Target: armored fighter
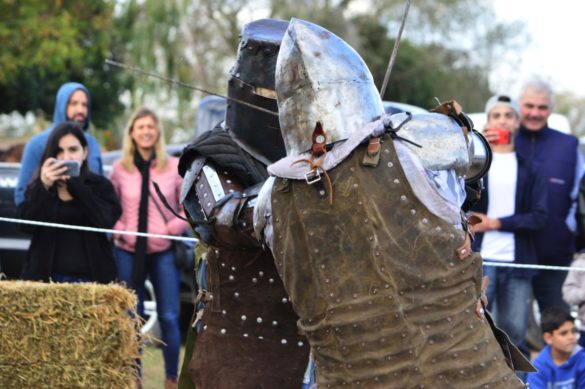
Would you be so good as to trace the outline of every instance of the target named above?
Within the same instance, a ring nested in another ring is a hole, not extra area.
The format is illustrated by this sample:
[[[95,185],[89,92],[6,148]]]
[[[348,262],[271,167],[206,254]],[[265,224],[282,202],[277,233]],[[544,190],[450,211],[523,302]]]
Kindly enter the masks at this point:
[[[309,350],[306,338],[299,333],[296,323],[297,319],[276,270],[271,253],[263,248],[253,235],[252,214],[258,190],[267,177],[266,165],[284,156],[285,150],[279,127],[274,87],[274,71],[280,43],[288,22],[264,18],[245,25],[242,31],[236,62],[231,71],[228,87],[229,100],[224,123],[197,138],[192,144],[186,147],[180,160],[179,172],[184,178],[181,200],[201,241],[208,246],[204,266],[204,280],[207,285],[198,295],[204,306],[196,326],[198,332],[194,341],[187,345],[190,382],[186,382],[182,372],[180,388],[263,388],[300,389],[309,357]]]
[[[480,320],[475,313],[481,292],[482,262],[479,254],[470,252],[467,233],[460,209],[465,198],[464,179],[473,158],[470,125],[454,102],[441,107],[448,115],[436,113],[416,115],[401,114],[386,116],[367,67],[355,51],[332,33],[309,22],[292,19],[282,42],[276,68],[276,89],[280,120],[287,156],[267,168],[271,176],[260,192],[254,218],[256,232],[272,249],[278,271],[315,356],[318,388],[359,387],[378,388],[519,388],[523,386],[515,375],[487,320]]]

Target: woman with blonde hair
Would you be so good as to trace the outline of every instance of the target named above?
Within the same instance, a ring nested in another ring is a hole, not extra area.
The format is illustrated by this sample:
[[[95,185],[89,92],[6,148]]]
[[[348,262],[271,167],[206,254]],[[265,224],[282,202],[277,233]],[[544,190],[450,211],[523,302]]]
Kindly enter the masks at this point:
[[[147,108],[140,108],[132,116],[125,130],[121,159],[114,163],[112,171],[111,180],[122,204],[123,213],[114,228],[118,230],[143,232],[166,235],[179,235],[187,228],[188,224],[176,216],[162,204],[155,191],[153,182],[157,183],[168,202],[175,210],[180,210],[179,197],[182,181],[177,172],[178,158],[166,156],[163,128],[155,113]],[[179,292],[180,274],[176,263],[171,241],[163,238],[143,237],[114,234],[114,255],[118,269],[118,278],[136,291],[139,299],[138,310],[141,317],[144,313],[144,282],[147,274],[153,284],[162,336],[166,378],[165,389],[176,388],[180,344],[179,315]]]

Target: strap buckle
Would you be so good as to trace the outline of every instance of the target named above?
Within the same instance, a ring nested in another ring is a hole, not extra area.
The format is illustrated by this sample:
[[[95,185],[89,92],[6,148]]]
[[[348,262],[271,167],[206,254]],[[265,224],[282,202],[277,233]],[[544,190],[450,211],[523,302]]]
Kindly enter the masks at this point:
[[[307,184],[311,185],[320,181],[321,181],[322,178],[318,168],[315,168],[305,173],[305,180]]]

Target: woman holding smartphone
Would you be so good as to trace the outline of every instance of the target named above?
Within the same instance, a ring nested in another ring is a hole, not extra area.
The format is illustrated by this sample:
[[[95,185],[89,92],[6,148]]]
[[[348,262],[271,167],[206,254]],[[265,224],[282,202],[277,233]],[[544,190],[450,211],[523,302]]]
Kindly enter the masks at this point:
[[[87,164],[88,146],[83,130],[76,122],[66,122],[55,127],[52,131],[41,159],[41,163],[27,189],[24,202],[18,207],[18,215],[20,219],[102,228],[111,228],[121,214],[120,204],[112,185],[107,179],[90,171]],[[116,279],[116,270],[110,243],[105,233],[63,228],[22,225],[21,229],[32,235],[31,243],[22,275],[24,279],[44,281],[52,280],[59,282],[91,282],[108,283]]]
[[[121,160],[114,162],[111,179],[122,203],[123,214],[115,226],[116,230],[134,231],[165,235],[180,235],[189,225],[164,206],[156,194],[153,182],[157,183],[171,207],[178,211],[180,207],[179,200],[182,182],[177,170],[178,158],[166,156],[163,129],[155,113],[147,108],[140,108],[132,116],[125,130]],[[139,298],[138,311],[142,317],[144,313],[144,282],[147,274],[153,285],[157,303],[157,311],[164,344],[162,348],[166,373],[165,389],[177,388],[178,362],[180,345],[179,304],[180,273],[178,268],[171,240],[155,237],[138,237],[130,235],[114,235],[114,252],[119,278],[136,291]]]

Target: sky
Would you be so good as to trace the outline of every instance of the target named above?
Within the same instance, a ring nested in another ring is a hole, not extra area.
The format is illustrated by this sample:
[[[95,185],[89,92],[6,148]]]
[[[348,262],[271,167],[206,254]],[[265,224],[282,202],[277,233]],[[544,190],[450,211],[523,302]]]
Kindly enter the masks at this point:
[[[519,20],[525,23],[525,31],[530,37],[530,41],[527,47],[522,51],[520,63],[508,67],[504,66],[494,72],[490,78],[493,88],[497,92],[517,93],[522,83],[531,78],[543,78],[551,83],[556,92],[570,92],[579,97],[585,97],[585,56],[582,40],[585,36],[585,1],[579,0],[532,1],[528,0],[493,0],[494,7],[497,17],[507,21]]]

